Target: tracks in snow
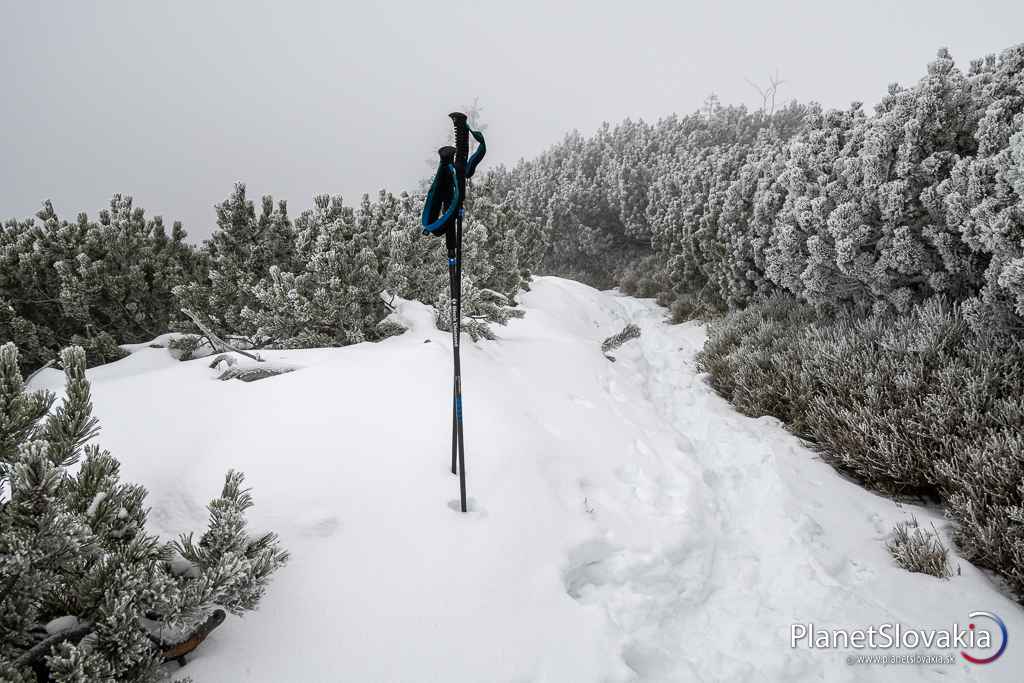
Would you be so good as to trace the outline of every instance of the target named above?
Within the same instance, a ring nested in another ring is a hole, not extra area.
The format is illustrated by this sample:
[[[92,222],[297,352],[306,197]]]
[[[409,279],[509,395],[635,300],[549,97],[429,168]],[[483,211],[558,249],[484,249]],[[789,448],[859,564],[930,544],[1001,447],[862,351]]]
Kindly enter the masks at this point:
[[[601,607],[621,634],[622,658],[641,681],[873,680],[873,672],[844,666],[840,654],[789,648],[789,624],[810,621],[848,627],[893,614],[862,585],[876,577],[874,569],[835,544],[814,511],[826,503],[806,494],[819,482],[802,480],[801,470],[822,465],[772,418],[751,419],[737,414],[704,383],[693,362],[705,336],[698,325],[670,326],[663,322],[663,310],[643,301],[622,297],[608,299],[611,316],[640,325],[641,337],[622,346],[603,380],[606,397],[635,436],[630,452],[602,472],[584,477],[579,486],[597,533],[570,553],[563,575],[566,591],[581,603]],[[878,537],[888,530],[873,520]]]

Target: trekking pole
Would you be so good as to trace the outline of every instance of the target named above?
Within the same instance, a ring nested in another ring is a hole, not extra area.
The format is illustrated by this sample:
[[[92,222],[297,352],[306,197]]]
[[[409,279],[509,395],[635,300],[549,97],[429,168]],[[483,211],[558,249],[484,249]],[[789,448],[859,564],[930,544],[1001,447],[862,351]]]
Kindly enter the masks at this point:
[[[455,127],[455,147],[446,146],[439,149],[439,167],[425,201],[422,220],[423,233],[437,236],[444,235],[446,240],[450,292],[453,357],[453,407],[451,472],[459,475],[461,512],[467,512],[464,433],[463,428],[460,346],[461,326],[461,298],[463,203],[466,193],[466,179],[472,176],[478,163],[484,156],[486,148],[482,134],[468,128],[465,114],[456,112],[449,115]],[[472,158],[468,158],[468,137],[471,132],[479,144]]]
[[[457,432],[458,472],[460,487],[461,510],[465,513],[467,508],[464,435],[463,430],[461,372],[459,344],[461,334],[462,240],[467,159],[468,155],[468,127],[465,113],[454,112],[449,115],[453,122],[455,133],[455,165],[459,195],[459,206],[456,216],[456,250],[453,329],[455,403]]]

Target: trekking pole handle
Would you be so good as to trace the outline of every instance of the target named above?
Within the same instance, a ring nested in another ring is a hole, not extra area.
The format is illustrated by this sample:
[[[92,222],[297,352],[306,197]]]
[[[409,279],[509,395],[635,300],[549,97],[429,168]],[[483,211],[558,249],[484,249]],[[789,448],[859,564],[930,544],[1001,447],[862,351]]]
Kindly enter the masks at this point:
[[[467,160],[469,143],[468,144],[469,131],[466,114],[461,112],[453,112],[448,115],[452,119],[455,131],[456,167],[460,173],[464,173]]]

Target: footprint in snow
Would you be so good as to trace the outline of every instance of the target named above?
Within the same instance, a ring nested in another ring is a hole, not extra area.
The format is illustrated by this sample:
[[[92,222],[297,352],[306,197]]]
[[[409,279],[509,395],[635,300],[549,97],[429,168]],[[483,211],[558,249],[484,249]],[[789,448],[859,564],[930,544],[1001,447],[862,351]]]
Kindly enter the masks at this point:
[[[627,397],[620,390],[617,384],[614,380],[609,378],[606,383],[606,391],[614,400],[621,403],[627,401]]]
[[[340,522],[336,516],[327,516],[301,526],[300,531],[302,535],[312,537],[326,538],[335,534],[340,527]]]
[[[866,582],[875,578],[877,573],[871,566],[853,559],[849,559],[849,565],[847,569],[847,575],[853,584],[858,584]]]
[[[570,394],[569,396],[572,402],[585,408],[593,408],[594,404],[589,400],[580,396]]]
[[[694,453],[696,449],[693,440],[684,434],[678,434],[676,438],[676,445],[678,449],[684,453],[689,454]]]
[[[634,450],[639,454],[643,456],[649,457],[653,455],[653,452],[646,442],[641,439],[636,439],[634,443]]]
[[[889,535],[890,530],[886,525],[882,516],[877,513],[873,513],[868,516],[868,520],[871,524],[881,539]]]
[[[602,538],[593,538],[577,546],[570,551],[566,564],[562,572],[563,584],[567,593],[575,599],[580,600],[588,586],[602,586],[611,580],[610,568],[605,562],[621,549]]]

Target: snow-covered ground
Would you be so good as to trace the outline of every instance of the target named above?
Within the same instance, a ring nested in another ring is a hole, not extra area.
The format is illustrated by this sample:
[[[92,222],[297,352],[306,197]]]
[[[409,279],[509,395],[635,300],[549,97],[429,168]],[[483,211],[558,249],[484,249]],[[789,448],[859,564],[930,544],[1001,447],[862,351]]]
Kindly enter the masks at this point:
[[[949,628],[980,609],[1001,615],[1014,641],[1024,632],[1024,612],[970,565],[953,557],[962,572],[947,581],[898,569],[883,545],[894,523],[914,515],[925,525],[946,526],[936,512],[894,504],[843,479],[770,418],[750,419],[736,413],[706,385],[693,363],[705,335],[700,325],[669,326],[656,305],[557,278],[540,278],[522,300],[528,316],[499,329],[501,341],[463,344],[467,469],[474,510],[464,516],[453,509],[459,486],[448,470],[450,451],[450,338],[431,325],[429,308],[404,302],[398,313],[412,329],[398,338],[341,349],[266,352],[265,358],[301,369],[254,383],[217,380],[205,361],[177,363],[163,350],[142,346],[127,359],[90,371],[103,445],[122,461],[124,477],[149,487],[152,529],[168,536],[205,526],[205,504],[218,493],[227,468],[243,469],[254,492],[253,527],[278,531],[293,559],[276,577],[260,609],[215,631],[182,671],[199,683],[242,681],[517,681],[814,681],[1020,680],[1024,651],[1012,642],[1000,660],[986,666],[969,665],[952,649],[923,652],[955,655],[955,665],[847,665],[847,655],[895,652],[791,648],[791,623],[851,629],[898,622],[906,629]],[[615,364],[600,354],[600,342],[631,321],[643,334],[614,353]],[[34,385],[59,384],[60,374],[46,370]]]

